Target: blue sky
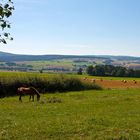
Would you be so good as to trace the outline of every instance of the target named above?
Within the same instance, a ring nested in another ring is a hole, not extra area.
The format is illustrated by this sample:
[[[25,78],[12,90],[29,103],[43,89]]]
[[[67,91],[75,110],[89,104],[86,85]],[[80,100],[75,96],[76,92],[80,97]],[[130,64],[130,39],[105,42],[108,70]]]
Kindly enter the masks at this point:
[[[10,20],[12,24],[12,28],[9,30],[14,38],[14,41],[8,43],[8,45],[1,45],[1,51],[23,54],[55,54],[96,55],[123,55],[140,56],[140,10],[139,6],[140,4],[140,0],[14,0],[15,10]]]

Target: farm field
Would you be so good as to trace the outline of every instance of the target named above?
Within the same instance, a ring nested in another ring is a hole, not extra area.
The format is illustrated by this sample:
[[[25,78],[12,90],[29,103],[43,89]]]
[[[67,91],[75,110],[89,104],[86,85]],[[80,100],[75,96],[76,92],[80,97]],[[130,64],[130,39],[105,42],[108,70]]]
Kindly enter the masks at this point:
[[[14,77],[20,76],[21,77],[35,76],[44,77],[48,77],[60,75],[65,75],[73,77],[81,78],[81,79],[85,78],[85,77],[89,79],[89,80],[94,79],[100,80],[102,78],[104,80],[121,80],[119,81],[124,80],[131,81],[133,80],[140,81],[140,78],[136,78],[132,77],[133,78],[129,77],[109,77],[93,76],[89,76],[85,74],[81,75],[73,74],[61,74],[57,73],[59,74],[53,73],[46,73],[30,72],[17,72],[5,71],[1,71],[0,73],[0,77],[11,77],[9,78]]]
[[[94,79],[95,82],[103,87],[103,90],[95,90],[71,92],[59,93],[45,94],[41,94],[41,100],[38,102],[29,102],[29,97],[26,96],[22,97],[23,103],[19,102],[17,96],[14,97],[0,98],[0,140],[10,140],[8,139],[17,140],[28,140],[33,139],[38,140],[51,139],[55,140],[62,139],[62,140],[69,139],[77,140],[78,139],[88,140],[95,139],[99,140],[106,139],[112,139],[116,140],[125,139],[140,139],[140,131],[139,127],[140,117],[140,93],[139,95],[140,87],[140,78],[113,77],[102,77],[82,75],[68,74],[56,74],[38,73],[16,72],[1,72],[0,75],[1,84],[7,84],[14,81],[18,79],[22,81],[30,80],[39,77],[44,79],[48,79],[52,77],[65,76],[72,77],[76,77],[87,82],[92,84]],[[126,83],[122,82],[124,80],[128,81]],[[135,79],[136,83],[133,83]]]
[[[140,89],[140,78],[124,77],[108,77],[92,76],[86,76],[82,75],[82,76],[77,75],[77,77],[81,78],[82,80],[86,79],[85,81],[92,83],[95,83],[101,86],[105,89]],[[125,81],[127,82],[124,82]]]
[[[1,72],[0,75],[0,79],[2,83],[4,79],[5,80],[8,82],[13,81],[14,79],[16,80],[17,78],[24,79],[22,80],[29,78],[27,77],[33,78],[31,77],[36,77],[48,79],[51,77],[64,76],[72,77],[76,77],[82,80],[83,81],[88,82],[92,84],[93,83],[95,83],[101,86],[105,89],[140,89],[140,78],[120,77],[107,77],[91,76],[84,75],[68,74],[64,74],[44,73],[40,74],[42,73],[31,72],[33,73],[29,72]],[[122,82],[125,80],[127,82]],[[87,78],[86,79],[86,80],[83,79]]]
[[[128,68],[136,69],[140,69],[140,58],[138,57],[123,56],[119,56],[95,55],[85,55],[81,56],[71,55],[29,55],[13,54],[4,52],[0,52],[0,70],[7,70],[14,71],[12,70],[19,71],[40,71],[41,69],[46,72],[57,72],[55,71],[62,73],[62,72],[69,73],[76,73],[79,68],[83,68],[84,72],[86,68],[86,67],[90,65],[94,65],[92,66],[99,65],[107,65],[122,66]]]
[[[96,66],[97,65],[106,65],[121,66],[131,69],[129,68],[136,69],[140,69],[140,61],[139,57],[135,57],[113,56],[79,56],[59,55],[42,55],[38,56],[30,55],[18,55],[1,52],[0,53],[0,70],[3,71],[9,70],[10,71],[23,71],[34,72],[34,71],[38,72],[41,70],[44,72],[48,72],[71,73],[77,73],[78,69],[81,68],[82,68],[84,73],[86,72],[86,68],[90,65]],[[7,55],[6,56],[6,57],[3,56]],[[12,54],[12,58],[11,56]]]
[[[88,78],[87,80],[88,82],[95,83],[102,86],[104,89],[136,89],[136,88],[140,89],[140,81],[139,79],[135,80],[132,80],[136,78],[131,79],[123,78],[128,80],[115,79],[117,80],[110,79],[106,79],[105,77],[105,80],[102,76],[101,78],[97,77],[98,78],[92,78],[94,79]]]
[[[18,97],[14,97],[4,98],[0,99],[0,139],[9,140],[9,139],[16,140],[28,140],[32,139],[37,140],[45,140],[43,139],[52,140],[72,140],[70,139],[77,140],[77,139],[90,140],[94,139],[101,140],[126,140],[130,139],[132,140],[136,140],[140,139],[140,89],[133,89],[123,90],[120,89],[116,90],[105,90],[97,91],[93,90],[89,91],[74,92],[70,92],[58,94],[42,94],[40,102],[29,102],[27,96],[23,96],[23,101],[22,103],[18,101]]]

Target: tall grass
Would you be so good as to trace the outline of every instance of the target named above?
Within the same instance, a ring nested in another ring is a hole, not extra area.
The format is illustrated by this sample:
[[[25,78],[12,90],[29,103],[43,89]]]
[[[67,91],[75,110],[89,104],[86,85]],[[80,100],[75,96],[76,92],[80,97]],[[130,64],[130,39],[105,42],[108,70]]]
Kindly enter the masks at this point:
[[[75,91],[85,90],[94,89],[101,89],[101,87],[97,85],[93,84],[86,83],[82,81],[78,78],[72,77],[74,76],[59,75],[47,76],[31,74],[23,74],[9,75],[9,74],[0,77],[0,97],[11,96],[16,95],[16,91],[18,87],[23,86],[32,86],[36,88],[41,92],[52,92],[50,93],[58,92]]]

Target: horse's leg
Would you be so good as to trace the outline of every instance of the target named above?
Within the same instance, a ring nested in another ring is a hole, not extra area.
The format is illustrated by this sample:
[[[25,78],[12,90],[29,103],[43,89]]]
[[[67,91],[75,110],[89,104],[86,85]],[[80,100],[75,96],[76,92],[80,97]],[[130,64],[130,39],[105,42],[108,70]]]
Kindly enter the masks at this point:
[[[31,96],[30,94],[29,101],[31,101]]]
[[[34,103],[34,95],[32,95],[32,100]]]
[[[22,101],[21,96],[23,95],[20,95],[19,97],[19,101],[23,102]]]

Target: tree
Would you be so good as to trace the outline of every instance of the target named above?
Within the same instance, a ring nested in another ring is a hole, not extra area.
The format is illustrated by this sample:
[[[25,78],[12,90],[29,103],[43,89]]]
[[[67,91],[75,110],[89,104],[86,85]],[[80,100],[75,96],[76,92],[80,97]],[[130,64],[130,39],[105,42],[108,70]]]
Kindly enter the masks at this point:
[[[93,69],[94,69],[92,65],[91,65],[87,67],[86,71],[88,75],[93,75]]]
[[[39,73],[43,73],[43,69],[41,69],[40,68]]]
[[[126,76],[130,77],[134,77],[135,75],[135,70],[131,69],[128,69],[126,72]]]
[[[95,75],[100,76],[104,76],[105,74],[105,72],[104,65],[96,65],[94,69],[95,69]]]
[[[77,74],[82,75],[83,71],[83,69],[81,68],[79,68]]]
[[[2,43],[7,44],[6,40],[8,39],[13,40],[13,39],[14,38],[10,37],[10,33],[5,32],[3,31],[7,28],[10,28],[11,27],[10,23],[7,19],[11,16],[14,9],[13,2],[10,0],[0,0],[1,1],[0,4],[0,26],[1,30],[0,35],[0,43]]]
[[[126,74],[127,69],[125,67],[117,66],[116,68],[115,66],[116,72],[115,76],[119,77],[123,77],[127,75]]]

